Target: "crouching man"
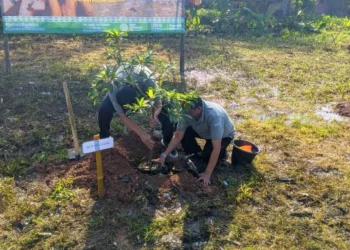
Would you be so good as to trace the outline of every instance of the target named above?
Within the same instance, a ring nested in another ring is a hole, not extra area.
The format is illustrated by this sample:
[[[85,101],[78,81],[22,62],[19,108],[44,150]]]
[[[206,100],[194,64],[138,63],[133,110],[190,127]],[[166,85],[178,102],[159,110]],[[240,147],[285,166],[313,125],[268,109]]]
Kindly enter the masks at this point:
[[[173,150],[181,143],[186,155],[194,153],[197,157],[201,157],[208,164],[204,172],[200,173],[200,178],[198,179],[203,181],[205,185],[209,184],[212,173],[219,160],[226,157],[226,150],[233,138],[235,129],[232,121],[223,107],[212,102],[204,101],[199,97],[194,101],[188,113],[191,117],[186,117],[178,123],[176,131],[166,150],[162,153],[160,158],[153,161],[164,164],[165,160],[169,153]],[[197,142],[196,138],[206,139],[206,141],[203,151]]]
[[[154,145],[154,142],[149,134],[134,121],[126,115],[126,110],[125,105],[130,105],[136,102],[136,98],[144,97],[148,89],[149,88],[153,88],[157,85],[155,81],[152,77],[152,72],[146,67],[137,66],[127,67],[122,66],[115,72],[120,81],[127,78],[129,74],[137,83],[138,87],[136,87],[126,83],[118,88],[113,84],[113,89],[107,93],[103,100],[99,110],[98,118],[101,138],[105,138],[110,136],[110,124],[114,115],[120,118],[124,125],[139,136],[141,140],[149,149],[153,149]],[[150,124],[153,128],[160,122],[162,125],[162,136],[163,134],[162,145],[167,146],[173,136],[174,125],[169,118],[165,103],[165,105],[159,105],[154,112],[154,117],[150,117]],[[178,151],[174,150],[168,155],[171,157],[177,157]]]

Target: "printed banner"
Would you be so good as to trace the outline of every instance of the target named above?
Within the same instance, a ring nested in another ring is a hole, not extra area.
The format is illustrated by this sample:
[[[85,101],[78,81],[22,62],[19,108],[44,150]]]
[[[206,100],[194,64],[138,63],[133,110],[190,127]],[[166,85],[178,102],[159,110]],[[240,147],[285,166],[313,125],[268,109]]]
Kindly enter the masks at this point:
[[[98,33],[110,30],[118,30],[127,31],[133,33],[183,33],[185,29],[184,11],[183,0],[0,0],[2,3],[2,9],[4,33],[67,33]]]

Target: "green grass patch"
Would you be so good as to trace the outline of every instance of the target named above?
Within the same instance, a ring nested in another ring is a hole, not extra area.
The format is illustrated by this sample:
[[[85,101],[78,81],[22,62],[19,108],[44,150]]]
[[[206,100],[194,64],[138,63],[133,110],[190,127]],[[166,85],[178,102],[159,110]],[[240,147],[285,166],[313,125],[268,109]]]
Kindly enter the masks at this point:
[[[59,179],[51,192],[49,197],[53,200],[56,201],[67,201],[71,200],[76,197],[75,196],[73,192],[71,190],[73,182],[73,178],[71,177],[69,177],[65,179]]]
[[[29,161],[23,158],[17,158],[19,159],[14,159],[2,162],[0,162],[0,175],[5,176],[9,176],[14,177],[23,176],[27,174],[30,169],[31,164],[30,163]]]
[[[3,213],[8,207],[15,199],[15,194],[13,189],[14,185],[14,180],[11,178],[3,178],[1,179],[0,180],[0,213]]]

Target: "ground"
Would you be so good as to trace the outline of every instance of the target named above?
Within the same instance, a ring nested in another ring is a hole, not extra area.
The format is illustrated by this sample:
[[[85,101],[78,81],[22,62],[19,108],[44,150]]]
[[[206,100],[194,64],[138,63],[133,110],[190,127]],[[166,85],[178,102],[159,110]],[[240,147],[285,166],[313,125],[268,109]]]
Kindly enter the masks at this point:
[[[137,168],[139,163],[148,159],[149,151],[135,134],[127,135],[115,137],[116,142],[113,149],[107,150],[102,153],[104,173],[105,198],[113,200],[117,199],[124,205],[133,200],[133,196],[135,192],[144,191],[145,186],[150,188],[155,191],[162,190],[158,195],[167,193],[174,189],[178,190],[180,195],[184,192],[201,192],[210,191],[212,187],[206,187],[196,180],[194,176],[185,172],[177,174],[171,173],[169,175],[161,174],[154,175],[140,172]],[[51,165],[44,166],[38,163],[35,166],[35,170],[45,179],[45,183],[52,183],[51,180],[59,177],[73,176],[73,185],[78,186],[87,187],[91,192],[92,197],[98,199],[97,191],[96,160],[94,155],[90,154],[80,160],[75,160],[69,164],[58,165],[50,166]],[[153,157],[159,157],[159,150]],[[176,161],[170,165],[179,165]],[[163,149],[158,141],[159,147],[157,148]]]
[[[342,116],[350,117],[350,102],[346,103],[348,102],[344,102],[337,104],[336,109],[338,114],[340,114]]]
[[[66,80],[70,91],[80,142],[89,141],[97,131],[97,109],[87,97],[92,79],[106,61],[104,54],[106,46],[101,36],[77,37],[52,36],[14,36],[9,38],[13,73],[7,76],[1,66],[0,92],[0,249],[294,249],[350,249],[349,191],[350,135],[348,112],[350,91],[349,73],[349,51],[314,36],[289,39],[272,38],[194,37],[186,37],[186,89],[197,90],[204,99],[214,101],[225,107],[237,127],[235,137],[254,142],[262,150],[251,165],[232,166],[229,159],[216,167],[212,186],[205,187],[187,172],[164,175],[147,175],[136,170],[136,164],[148,155],[148,151],[134,134],[123,135],[123,127],[118,119],[113,120],[112,131],[116,147],[103,152],[106,197],[98,200],[94,153],[76,161],[67,161],[67,149],[73,147],[62,85]],[[178,63],[179,37],[163,36],[150,37],[138,36],[128,38],[124,46],[126,56],[152,48],[157,58]],[[174,75],[168,77],[166,87],[184,89],[176,70]]]

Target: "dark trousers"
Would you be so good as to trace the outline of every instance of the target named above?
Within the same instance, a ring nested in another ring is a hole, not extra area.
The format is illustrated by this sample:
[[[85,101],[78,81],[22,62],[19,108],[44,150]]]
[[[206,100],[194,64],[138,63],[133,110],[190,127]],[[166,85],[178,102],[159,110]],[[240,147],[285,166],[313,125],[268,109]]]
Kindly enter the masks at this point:
[[[204,161],[208,163],[210,159],[211,154],[213,150],[212,141],[207,139],[204,147],[202,151],[201,147],[197,144],[196,138],[201,138],[196,131],[194,131],[192,127],[188,127],[185,132],[184,137],[181,142],[181,143],[186,155],[192,154],[195,153],[195,154],[201,152],[201,156]],[[231,142],[233,138],[227,137],[223,138],[222,138],[220,154],[219,155],[219,160],[224,158],[226,154],[226,150],[228,146]]]
[[[113,114],[116,112],[111,101],[109,97],[107,96],[103,101],[101,105],[99,110],[98,117],[100,132],[100,138],[106,138],[110,136],[110,124],[113,117]],[[159,120],[162,125],[162,132],[165,145],[169,144],[170,140],[172,139],[175,126],[174,125],[170,120],[166,109],[166,105],[162,108],[161,112],[158,117]]]

